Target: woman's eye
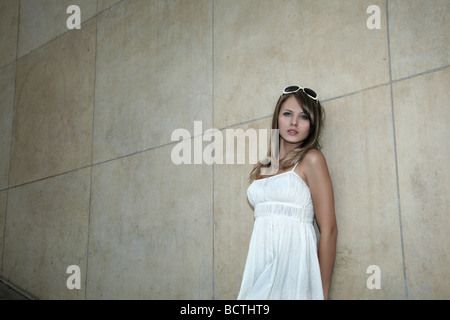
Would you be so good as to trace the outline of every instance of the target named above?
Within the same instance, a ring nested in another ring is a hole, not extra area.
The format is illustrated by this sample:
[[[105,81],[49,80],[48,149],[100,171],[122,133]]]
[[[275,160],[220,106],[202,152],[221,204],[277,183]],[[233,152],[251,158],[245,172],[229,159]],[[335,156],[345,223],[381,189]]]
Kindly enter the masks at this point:
[[[308,120],[309,119],[308,116],[304,115],[300,116],[300,118],[304,120]]]
[[[288,112],[283,113],[284,116],[290,116],[290,113]]]

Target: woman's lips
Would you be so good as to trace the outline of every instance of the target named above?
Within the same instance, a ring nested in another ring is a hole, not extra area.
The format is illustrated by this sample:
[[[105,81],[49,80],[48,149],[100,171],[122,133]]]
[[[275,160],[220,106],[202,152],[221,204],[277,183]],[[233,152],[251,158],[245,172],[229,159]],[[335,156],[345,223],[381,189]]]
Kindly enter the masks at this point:
[[[298,131],[292,129],[287,131],[289,135],[297,135],[298,133]]]

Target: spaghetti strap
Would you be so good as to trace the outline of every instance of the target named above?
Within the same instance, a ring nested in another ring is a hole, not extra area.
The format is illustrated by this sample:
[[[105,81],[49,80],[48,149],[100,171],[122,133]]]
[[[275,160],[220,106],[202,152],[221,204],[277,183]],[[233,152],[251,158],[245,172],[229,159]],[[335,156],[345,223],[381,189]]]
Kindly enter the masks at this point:
[[[297,162],[291,171],[294,171],[297,166],[299,163],[300,162]]]

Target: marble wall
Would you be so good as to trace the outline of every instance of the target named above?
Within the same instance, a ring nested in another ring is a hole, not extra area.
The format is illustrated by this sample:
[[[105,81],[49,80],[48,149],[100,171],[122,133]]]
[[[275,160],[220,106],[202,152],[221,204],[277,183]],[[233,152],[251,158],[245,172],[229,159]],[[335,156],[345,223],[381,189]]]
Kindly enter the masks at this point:
[[[180,127],[194,133],[194,121],[202,121],[202,129],[268,129],[275,103],[285,85],[300,84],[316,89],[328,116],[322,140],[334,187],[339,236],[331,299],[450,299],[450,285],[446,273],[450,261],[449,208],[450,113],[448,109],[450,76],[450,0],[391,0],[267,0],[0,0],[0,280],[37,299],[235,299],[238,293],[253,223],[253,212],[245,197],[251,164],[173,164],[170,153],[178,143],[171,140],[172,131]],[[78,5],[81,10],[81,30],[67,30],[67,6]],[[366,285],[368,266],[379,265],[381,272],[381,289],[369,290]],[[80,266],[82,288],[71,290],[66,287],[69,265]],[[370,4],[380,7],[380,29],[369,29],[366,24]],[[193,136],[187,143],[207,146]]]

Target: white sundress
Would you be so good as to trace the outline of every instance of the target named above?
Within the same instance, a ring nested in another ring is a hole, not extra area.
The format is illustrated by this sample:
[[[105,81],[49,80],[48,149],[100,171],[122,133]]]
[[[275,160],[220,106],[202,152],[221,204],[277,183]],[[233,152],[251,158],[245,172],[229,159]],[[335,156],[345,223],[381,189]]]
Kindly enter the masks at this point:
[[[254,208],[254,227],[249,246],[248,254],[242,280],[240,291],[237,299],[257,300],[324,299],[317,250],[317,240],[313,224],[314,209],[309,186],[294,172],[297,163],[292,170],[270,177],[253,181],[247,191],[248,200]]]

